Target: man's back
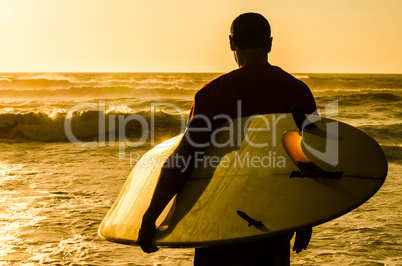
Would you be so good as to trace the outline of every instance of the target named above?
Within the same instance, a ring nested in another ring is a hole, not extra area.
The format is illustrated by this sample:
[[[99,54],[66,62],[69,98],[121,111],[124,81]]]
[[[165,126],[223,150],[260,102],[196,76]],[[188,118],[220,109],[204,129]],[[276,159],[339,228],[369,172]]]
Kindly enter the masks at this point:
[[[221,76],[207,84],[196,94],[193,104],[190,116],[199,115],[205,115],[215,127],[221,122],[213,117],[219,115],[228,115],[231,119],[242,117],[261,114],[276,113],[290,113],[294,105],[301,105],[304,109],[304,113],[313,113],[316,109],[316,105],[313,97],[309,89],[306,85],[278,67],[273,66],[266,64],[257,64],[253,65],[246,65],[227,74]]]
[[[220,123],[226,120],[225,116],[236,118],[261,114],[274,113],[289,113],[294,105],[301,105],[306,113],[313,113],[317,108],[313,97],[308,87],[303,83],[281,69],[267,64],[246,65],[214,80],[207,84],[196,94],[193,104],[190,119],[197,116],[208,119],[212,126],[209,130],[204,130],[201,139],[206,140],[219,127]],[[289,261],[289,241],[294,233],[290,233],[271,238],[247,243],[216,247],[196,249],[194,265],[286,265]],[[223,116],[223,120],[217,118]]]

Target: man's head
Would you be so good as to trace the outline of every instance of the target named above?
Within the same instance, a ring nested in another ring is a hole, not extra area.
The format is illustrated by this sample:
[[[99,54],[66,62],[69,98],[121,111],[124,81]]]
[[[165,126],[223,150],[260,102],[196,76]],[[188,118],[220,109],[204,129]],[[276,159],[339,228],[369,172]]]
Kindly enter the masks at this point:
[[[255,13],[245,13],[238,16],[232,23],[230,31],[230,38],[237,48],[241,50],[252,49],[256,49],[260,48],[266,50],[266,52],[270,52],[272,39],[271,36],[271,31],[269,23],[262,15]],[[232,50],[236,49],[231,42]]]

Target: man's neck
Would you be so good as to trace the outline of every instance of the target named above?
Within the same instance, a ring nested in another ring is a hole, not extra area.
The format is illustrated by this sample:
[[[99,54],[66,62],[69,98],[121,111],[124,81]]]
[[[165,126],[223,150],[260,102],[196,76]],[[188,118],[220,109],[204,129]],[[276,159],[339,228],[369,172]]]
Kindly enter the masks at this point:
[[[243,50],[236,50],[235,53],[236,60],[239,67],[241,67],[245,65],[254,64],[269,64],[268,61],[268,53],[262,49],[247,49]]]

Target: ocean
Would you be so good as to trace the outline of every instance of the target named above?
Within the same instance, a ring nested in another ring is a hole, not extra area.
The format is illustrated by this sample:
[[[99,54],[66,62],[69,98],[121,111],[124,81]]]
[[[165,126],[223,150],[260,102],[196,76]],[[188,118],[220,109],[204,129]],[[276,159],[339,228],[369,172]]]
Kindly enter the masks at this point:
[[[219,75],[218,73],[2,73],[0,80],[0,265],[192,265],[194,249],[164,249],[152,254],[144,254],[139,247],[121,245],[105,241],[97,235],[98,226],[116,198],[137,158],[131,154],[141,155],[158,143],[179,133],[183,127],[182,121],[188,114],[195,92],[204,84]],[[367,202],[350,213],[314,228],[312,238],[308,249],[299,254],[292,253],[291,265],[402,265],[402,186],[401,182],[402,160],[402,74],[293,74],[311,87],[321,114],[347,123],[361,129],[379,142],[387,157],[389,165],[388,176],[382,188]]]

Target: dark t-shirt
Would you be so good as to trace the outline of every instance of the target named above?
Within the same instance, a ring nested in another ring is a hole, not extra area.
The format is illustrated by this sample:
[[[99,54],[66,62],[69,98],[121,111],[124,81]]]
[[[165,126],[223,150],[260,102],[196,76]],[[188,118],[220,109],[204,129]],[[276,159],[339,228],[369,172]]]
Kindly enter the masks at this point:
[[[293,105],[301,105],[304,109],[304,113],[313,113],[316,109],[316,105],[311,92],[305,84],[280,68],[275,66],[261,64],[257,65],[247,65],[221,76],[210,82],[197,92],[194,99],[190,114],[190,119],[197,115],[203,115],[207,117],[212,124],[212,129],[218,127],[222,119],[213,119],[217,115],[226,115],[233,119],[236,118],[260,114],[279,113],[291,113]]]
[[[232,119],[254,115],[273,113],[291,113],[293,105],[301,105],[306,113],[312,113],[316,111],[315,101],[309,88],[302,82],[280,68],[275,66],[262,65],[247,65],[221,76],[210,82],[197,92],[190,112],[189,127],[206,127],[205,118],[211,122],[211,130],[203,132],[197,139],[207,142],[210,134],[228,119],[216,118],[223,115]],[[288,265],[290,258],[289,243],[292,233],[272,238],[246,243],[226,246],[196,249],[194,265]],[[198,120],[196,116],[204,116],[204,119]]]

